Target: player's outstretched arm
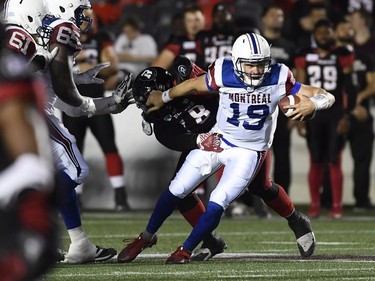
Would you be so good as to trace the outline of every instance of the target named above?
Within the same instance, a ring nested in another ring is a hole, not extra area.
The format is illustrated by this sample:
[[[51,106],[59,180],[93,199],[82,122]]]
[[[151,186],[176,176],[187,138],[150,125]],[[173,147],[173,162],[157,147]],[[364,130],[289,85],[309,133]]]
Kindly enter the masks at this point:
[[[120,113],[126,109],[130,105],[135,103],[130,86],[132,74],[128,74],[121,82],[111,96],[92,99],[96,109],[95,115],[101,115],[113,113],[114,114]],[[55,107],[66,113],[68,116],[75,117],[85,116],[92,117],[93,115],[87,112],[82,110],[78,107],[71,106],[60,99],[57,99],[55,103]]]
[[[190,94],[192,92],[205,92],[209,91],[206,84],[205,75],[195,78],[189,79],[179,84],[174,87],[163,92],[152,90],[146,104],[148,106],[150,106],[149,112],[151,112],[159,109],[166,103],[174,99],[175,98]]]

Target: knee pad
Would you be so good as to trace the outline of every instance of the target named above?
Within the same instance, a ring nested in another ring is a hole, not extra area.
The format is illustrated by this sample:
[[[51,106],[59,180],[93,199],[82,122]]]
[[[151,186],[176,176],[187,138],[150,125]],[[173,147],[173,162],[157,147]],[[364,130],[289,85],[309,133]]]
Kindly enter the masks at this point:
[[[169,188],[170,192],[175,196],[181,198],[181,199],[184,198],[190,194],[192,190],[185,187],[181,180],[177,177],[175,177],[171,182]]]

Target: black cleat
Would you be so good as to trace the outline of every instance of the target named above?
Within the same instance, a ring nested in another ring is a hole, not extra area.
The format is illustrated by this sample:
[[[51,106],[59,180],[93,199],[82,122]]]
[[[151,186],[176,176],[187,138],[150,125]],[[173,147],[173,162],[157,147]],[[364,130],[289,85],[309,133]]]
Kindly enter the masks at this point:
[[[222,253],[227,247],[227,245],[223,238],[222,238],[215,232],[212,233],[208,235],[203,241],[201,248],[195,251],[192,256],[191,259],[193,261],[206,261],[210,259],[216,255]]]
[[[299,213],[299,218],[295,221],[291,222],[287,222],[289,226],[293,231],[297,240],[297,245],[299,250],[302,257],[310,257],[313,253],[315,249],[316,245],[316,241],[314,233],[313,234],[311,223],[309,218],[305,215],[301,213]]]

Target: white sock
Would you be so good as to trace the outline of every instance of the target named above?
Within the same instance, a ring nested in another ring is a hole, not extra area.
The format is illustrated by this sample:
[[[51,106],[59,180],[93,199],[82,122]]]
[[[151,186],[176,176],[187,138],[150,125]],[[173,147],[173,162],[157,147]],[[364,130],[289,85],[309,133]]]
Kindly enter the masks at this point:
[[[68,229],[68,233],[71,241],[73,243],[77,242],[83,239],[87,239],[86,233],[84,231],[82,226],[80,226],[72,229]]]
[[[118,175],[120,176],[110,176],[109,179],[113,188],[115,189],[116,188],[124,187],[125,185],[125,180],[123,175]]]

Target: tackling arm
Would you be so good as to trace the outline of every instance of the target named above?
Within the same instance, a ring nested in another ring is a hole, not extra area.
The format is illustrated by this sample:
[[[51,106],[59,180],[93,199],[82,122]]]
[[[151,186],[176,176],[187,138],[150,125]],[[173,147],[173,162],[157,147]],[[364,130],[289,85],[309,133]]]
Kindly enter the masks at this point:
[[[128,74],[122,81],[118,86],[115,91],[112,95],[108,97],[96,98],[92,99],[96,109],[95,115],[102,115],[112,113],[116,114],[121,112],[126,109],[128,105],[135,103],[130,86],[132,74]],[[85,116],[91,117],[92,115],[88,112],[83,110],[79,107],[75,107],[70,105],[66,103],[61,99],[57,99],[55,103],[55,107],[66,113],[68,115],[72,117],[76,117]]]
[[[209,90],[206,83],[205,75],[195,78],[189,79],[164,92],[158,91],[154,91],[156,90],[151,91],[150,95],[146,103],[147,106],[151,106],[148,112],[151,112],[159,109],[166,103],[170,101],[175,98],[190,94],[192,92],[208,92]]]

